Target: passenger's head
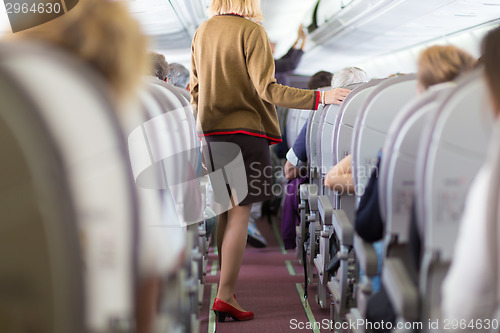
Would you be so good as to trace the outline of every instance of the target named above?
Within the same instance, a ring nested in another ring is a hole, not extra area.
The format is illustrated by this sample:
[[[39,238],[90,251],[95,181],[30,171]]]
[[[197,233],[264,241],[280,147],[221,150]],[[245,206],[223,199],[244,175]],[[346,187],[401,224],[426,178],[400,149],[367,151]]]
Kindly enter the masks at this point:
[[[329,72],[325,71],[319,71],[312,76],[308,82],[308,89],[316,89],[330,86],[332,80],[333,74]]]
[[[334,74],[333,78],[330,85],[334,88],[344,87],[351,84],[368,82],[369,78],[366,72],[359,68],[355,67],[347,67]]]
[[[43,25],[15,34],[13,38],[20,38],[44,41],[62,48],[91,65],[95,69],[109,82],[115,95],[119,99],[126,96],[135,89],[147,67],[146,53],[147,39],[142,33],[138,23],[131,15],[125,3],[111,0],[81,0],[76,7],[64,15]]]
[[[153,52],[148,53],[148,54],[150,65],[150,71],[151,75],[155,76],[162,81],[166,80],[169,73],[169,65],[166,60],[164,56],[164,55]]]
[[[433,85],[453,80],[462,73],[472,70],[476,64],[476,59],[467,52],[455,46],[449,45],[446,46],[436,45],[423,50],[420,54],[418,60],[418,70],[417,77],[419,90],[423,91],[426,90]]]
[[[483,40],[482,49],[482,62],[485,68],[484,72],[489,89],[491,101],[495,116],[500,115],[500,42],[500,28],[497,28],[490,31]]]
[[[173,63],[169,65],[169,69],[168,82],[173,85],[184,89],[188,86],[190,79],[190,74],[189,70],[182,65],[177,63]]]
[[[209,12],[211,16],[233,13],[238,14],[250,19],[257,21],[262,21],[263,17],[260,4],[260,0],[212,0],[209,8]]]

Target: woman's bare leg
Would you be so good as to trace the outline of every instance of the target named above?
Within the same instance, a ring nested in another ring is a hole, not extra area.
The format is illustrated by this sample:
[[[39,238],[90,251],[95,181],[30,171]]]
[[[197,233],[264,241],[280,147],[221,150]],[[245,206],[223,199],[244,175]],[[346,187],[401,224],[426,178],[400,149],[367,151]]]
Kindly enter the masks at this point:
[[[217,245],[218,253],[219,269],[221,269],[222,257],[222,244],[227,223],[228,213],[224,212],[217,217]]]
[[[248,222],[252,204],[243,206],[236,206],[228,211],[228,218],[223,238],[221,258],[221,271],[217,298],[233,306],[241,311],[245,311],[239,305],[233,297],[242,261],[247,239]]]

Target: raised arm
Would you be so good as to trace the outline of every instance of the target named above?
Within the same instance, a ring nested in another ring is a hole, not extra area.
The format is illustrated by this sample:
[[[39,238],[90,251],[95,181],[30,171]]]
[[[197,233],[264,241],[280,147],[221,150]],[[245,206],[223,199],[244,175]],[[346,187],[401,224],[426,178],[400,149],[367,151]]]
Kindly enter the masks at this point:
[[[275,68],[269,41],[266,33],[263,27],[258,26],[249,34],[246,52],[248,72],[251,80],[259,95],[263,100],[272,104],[290,108],[316,110],[320,101],[320,96],[319,91],[300,89],[279,85],[274,77],[274,72]],[[325,102],[328,104],[339,104],[350,91],[349,89],[337,88],[330,91],[325,92]]]

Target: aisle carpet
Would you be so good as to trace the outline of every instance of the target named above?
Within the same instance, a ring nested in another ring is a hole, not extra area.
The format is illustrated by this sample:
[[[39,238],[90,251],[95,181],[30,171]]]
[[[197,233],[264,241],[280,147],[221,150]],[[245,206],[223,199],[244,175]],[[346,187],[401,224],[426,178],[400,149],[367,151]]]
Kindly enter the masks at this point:
[[[236,291],[236,297],[242,307],[255,313],[255,318],[249,321],[239,322],[228,319],[223,323],[215,323],[215,318],[211,306],[216,293],[219,274],[217,270],[217,255],[214,247],[210,247],[203,306],[200,313],[200,332],[219,333],[233,332],[242,333],[309,332],[326,332],[330,330],[322,329],[329,319],[329,309],[321,309],[314,299],[316,292],[316,286],[309,286],[309,302],[303,303],[303,292],[304,278],[302,266],[296,258],[295,250],[289,250],[284,253],[279,236],[280,222],[274,219],[275,229],[266,217],[257,221],[257,226],[268,242],[268,247],[259,249],[247,245]]]

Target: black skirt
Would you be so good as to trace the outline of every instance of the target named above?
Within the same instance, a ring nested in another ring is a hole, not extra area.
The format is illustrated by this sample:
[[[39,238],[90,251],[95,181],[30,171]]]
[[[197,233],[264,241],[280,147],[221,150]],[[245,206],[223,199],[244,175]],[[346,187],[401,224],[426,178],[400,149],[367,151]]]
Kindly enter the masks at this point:
[[[229,134],[227,135],[215,135],[203,137],[207,144],[203,143],[203,157],[208,170],[214,192],[214,200],[221,205],[228,207],[239,204],[241,206],[263,201],[273,197],[272,192],[272,167],[268,139],[244,134]],[[233,199],[232,205],[230,199],[231,195]]]

